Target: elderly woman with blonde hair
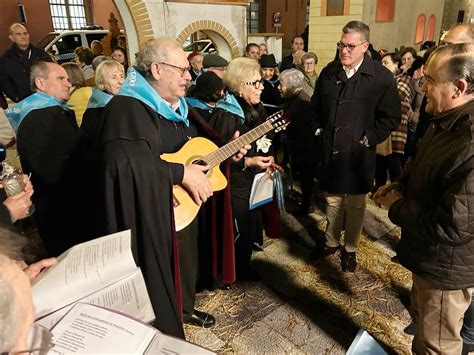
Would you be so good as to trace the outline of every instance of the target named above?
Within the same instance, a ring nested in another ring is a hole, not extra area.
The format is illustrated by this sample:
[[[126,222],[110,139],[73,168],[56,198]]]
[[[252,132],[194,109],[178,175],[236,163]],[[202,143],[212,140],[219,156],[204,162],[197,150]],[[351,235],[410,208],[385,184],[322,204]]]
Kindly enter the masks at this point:
[[[251,269],[250,265],[253,243],[261,237],[263,232],[263,225],[261,207],[249,210],[250,191],[254,177],[257,173],[267,170],[273,170],[274,160],[270,148],[272,142],[267,134],[252,145],[252,149],[241,162],[232,164],[230,175],[232,209],[236,224],[235,228],[239,236],[235,243],[236,271],[238,280],[254,280],[257,276]],[[218,102],[209,121],[210,126],[219,134],[224,142],[228,142],[237,130],[243,134],[262,123],[266,120],[266,113],[260,99],[263,88],[263,80],[261,75],[259,63],[253,59],[245,58],[238,58],[231,61],[223,78],[227,91],[225,98]]]
[[[290,123],[287,128],[286,133],[288,140],[288,146],[290,155],[291,169],[292,176],[300,182],[302,193],[302,203],[300,207],[300,214],[306,214],[314,212],[313,197],[315,169],[318,160],[316,156],[317,152],[315,145],[315,131],[312,125],[310,95],[303,89],[306,84],[304,74],[300,71],[296,69],[289,69],[282,72],[279,77],[280,83],[279,87],[284,103],[284,111],[289,119]]]
[[[118,93],[124,81],[125,74],[123,65],[114,60],[105,60],[96,67],[95,78],[96,86],[93,90],[81,127],[81,140],[80,144],[83,161],[88,172],[85,176],[84,181],[84,187],[90,196],[96,193],[99,197],[98,184],[99,179],[97,171],[100,139],[100,132],[103,122],[103,112],[105,107],[112,97]],[[90,236],[98,237],[102,234],[100,216],[101,211],[95,210],[99,207],[90,203],[91,207],[86,211],[89,231]]]

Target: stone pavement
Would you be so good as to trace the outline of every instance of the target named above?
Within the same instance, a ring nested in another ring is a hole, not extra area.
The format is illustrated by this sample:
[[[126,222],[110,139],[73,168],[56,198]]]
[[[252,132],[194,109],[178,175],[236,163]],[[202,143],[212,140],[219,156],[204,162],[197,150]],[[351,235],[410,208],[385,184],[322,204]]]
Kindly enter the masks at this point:
[[[318,209],[313,215],[296,218],[291,214],[283,215],[284,232],[280,239],[265,239],[264,251],[254,253],[252,262],[262,278],[260,282],[235,284],[230,291],[215,290],[199,293],[196,307],[216,316],[217,325],[209,329],[185,326],[187,339],[217,352],[246,353],[337,354],[345,354],[360,327],[366,330],[383,345],[389,353],[409,354],[411,338],[402,331],[411,322],[407,307],[411,277],[409,272],[390,260],[394,256],[393,245],[398,237],[399,229],[389,222],[385,212],[369,204],[364,227],[365,235],[361,242],[361,248],[358,254],[359,266],[354,274],[341,272],[338,254],[315,264],[309,261],[309,252],[322,237],[325,224],[324,212]]]

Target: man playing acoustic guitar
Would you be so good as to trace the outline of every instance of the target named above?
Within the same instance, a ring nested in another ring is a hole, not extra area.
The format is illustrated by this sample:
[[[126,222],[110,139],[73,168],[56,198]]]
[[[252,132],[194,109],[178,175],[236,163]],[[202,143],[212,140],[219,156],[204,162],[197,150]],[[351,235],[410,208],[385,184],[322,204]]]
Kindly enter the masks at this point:
[[[130,228],[132,232],[132,246],[137,263],[142,269],[156,316],[155,326],[165,333],[184,338],[181,320],[201,326],[212,326],[215,322],[214,316],[194,310],[197,261],[197,219],[181,231],[177,239],[174,230],[172,200],[172,185],[180,184],[186,189],[196,204],[201,205],[212,195],[212,189],[206,176],[207,166],[168,163],[159,156],[164,153],[175,153],[190,139],[198,134],[197,129],[188,118],[189,109],[184,99],[187,80],[190,80],[189,65],[183,50],[174,40],[161,38],[150,42],[138,52],[136,67],[131,68],[120,91],[109,103],[105,109],[102,139],[104,150],[105,185],[107,232],[113,232]],[[239,160],[247,151],[243,147],[232,159]],[[183,297],[182,310],[180,300],[181,292]],[[179,258],[177,248],[179,242]]]

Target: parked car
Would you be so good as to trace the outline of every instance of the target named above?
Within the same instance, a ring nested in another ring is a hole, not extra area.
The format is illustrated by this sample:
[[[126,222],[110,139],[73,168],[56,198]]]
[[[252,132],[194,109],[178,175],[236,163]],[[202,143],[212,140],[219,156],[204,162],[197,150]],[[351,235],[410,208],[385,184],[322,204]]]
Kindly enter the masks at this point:
[[[214,44],[211,40],[207,39],[202,39],[204,40],[198,40],[188,45],[183,48],[186,54],[188,54],[194,51],[202,53],[203,55],[213,53],[217,54],[217,51]]]
[[[110,32],[107,30],[65,30],[67,31],[54,32],[50,32],[39,41],[36,46],[45,50],[46,52],[53,53],[58,63],[66,62],[74,60],[74,49],[79,46],[90,47],[91,42],[94,40],[101,40]]]

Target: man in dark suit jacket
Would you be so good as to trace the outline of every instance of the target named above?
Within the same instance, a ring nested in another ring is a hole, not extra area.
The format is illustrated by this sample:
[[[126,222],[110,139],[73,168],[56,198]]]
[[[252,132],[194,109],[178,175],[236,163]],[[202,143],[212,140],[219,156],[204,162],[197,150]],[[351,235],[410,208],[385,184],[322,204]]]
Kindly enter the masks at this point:
[[[13,101],[18,102],[31,94],[30,85],[30,68],[31,64],[37,61],[42,61],[51,62],[51,59],[45,51],[35,47],[30,44],[30,37],[26,27],[19,23],[13,23],[9,29],[9,37],[13,44],[3,55],[0,59],[0,86],[7,97]]]
[[[323,154],[320,175],[321,190],[327,192],[327,215],[326,244],[317,250],[316,257],[323,257],[333,254],[341,248],[341,265],[343,271],[354,272],[357,265],[356,256],[362,228],[366,202],[366,194],[372,189],[375,172],[375,146],[386,139],[390,133],[397,127],[401,119],[400,101],[394,77],[380,63],[372,60],[366,52],[369,46],[369,26],[358,21],[352,21],[343,27],[341,38],[337,45],[339,52],[339,59],[328,64],[322,71],[316,84],[316,88],[312,98],[312,103],[315,113],[315,125],[322,133]],[[343,227],[345,231],[345,240],[343,248],[338,244]]]

